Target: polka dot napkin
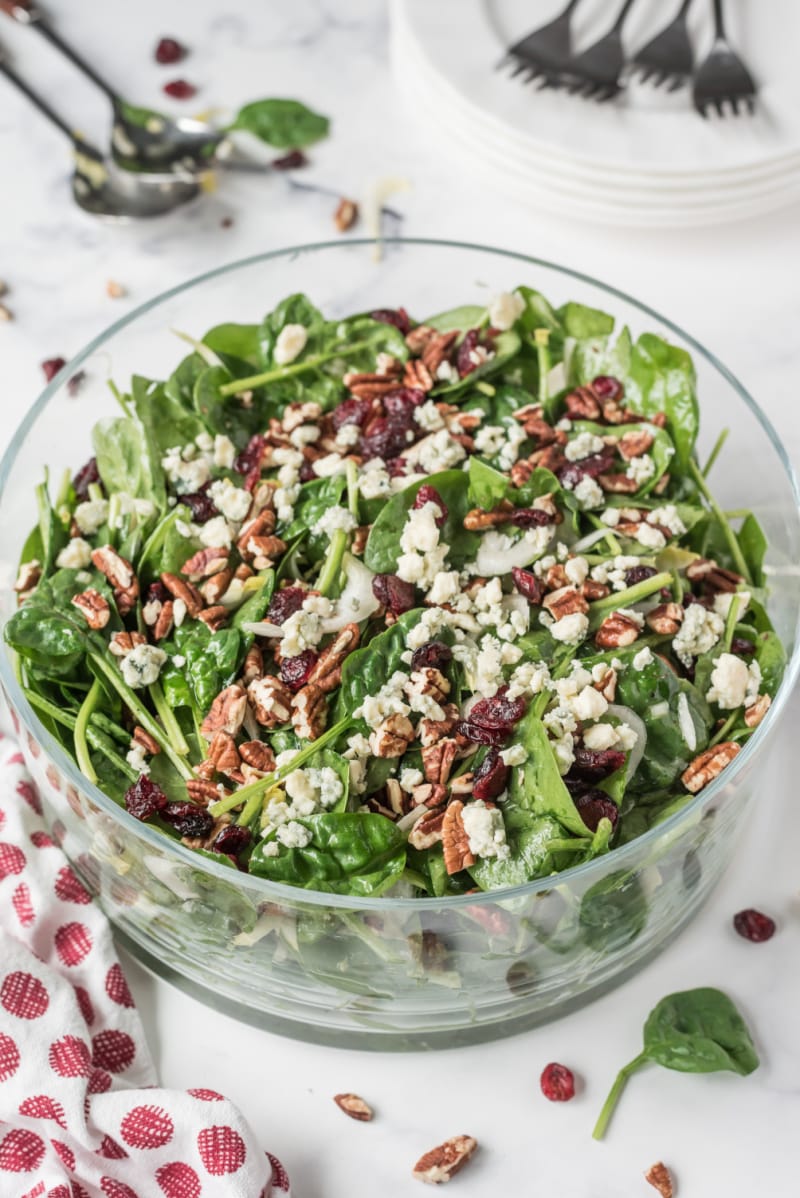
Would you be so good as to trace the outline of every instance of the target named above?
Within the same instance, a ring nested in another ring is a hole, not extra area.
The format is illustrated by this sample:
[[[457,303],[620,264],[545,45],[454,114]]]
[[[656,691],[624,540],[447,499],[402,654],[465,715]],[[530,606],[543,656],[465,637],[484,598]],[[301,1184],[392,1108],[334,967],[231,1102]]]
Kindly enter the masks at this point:
[[[36,793],[13,741],[0,737],[0,1145],[0,1196],[13,1198],[286,1198],[290,1186],[280,1163],[264,1152],[238,1110],[220,1094],[202,1087],[184,1092],[159,1089],[140,1021],[114,948],[109,924],[47,832]]]

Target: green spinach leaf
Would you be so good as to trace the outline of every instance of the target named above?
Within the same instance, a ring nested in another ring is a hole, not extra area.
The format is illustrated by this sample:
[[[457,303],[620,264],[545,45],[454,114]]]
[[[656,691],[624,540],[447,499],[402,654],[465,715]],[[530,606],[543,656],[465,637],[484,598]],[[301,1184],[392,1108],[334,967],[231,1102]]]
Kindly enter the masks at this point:
[[[406,838],[403,832],[384,816],[367,813],[334,813],[316,815],[298,821],[311,835],[311,842],[303,848],[288,848],[271,837],[257,846],[250,859],[251,872],[274,881],[319,891],[364,896],[377,896],[384,893],[399,879],[405,867]],[[268,856],[263,850],[268,843],[278,843],[278,856]]]
[[[241,108],[229,130],[246,130],[271,146],[280,149],[304,148],[329,136],[330,119],[315,112],[297,100],[273,98],[251,102]]]

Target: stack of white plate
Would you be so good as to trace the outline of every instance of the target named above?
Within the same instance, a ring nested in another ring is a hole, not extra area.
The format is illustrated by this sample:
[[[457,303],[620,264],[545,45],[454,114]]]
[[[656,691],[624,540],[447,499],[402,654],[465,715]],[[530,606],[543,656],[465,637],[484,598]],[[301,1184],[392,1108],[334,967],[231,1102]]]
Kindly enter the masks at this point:
[[[451,147],[486,180],[489,175],[502,190],[535,206],[580,218],[626,226],[663,227],[710,225],[764,213],[800,201],[800,73],[796,57],[800,41],[800,4],[795,0],[771,0],[768,7],[729,0],[731,30],[760,86],[756,115],[704,120],[693,110],[689,88],[671,93],[632,82],[622,97],[602,105],[512,78],[510,69],[496,69],[508,46],[557,14],[564,0],[393,0],[392,55],[397,81],[443,148]],[[577,10],[574,32],[579,50],[607,29],[616,9],[601,0],[584,0]],[[632,8],[631,45],[647,41],[671,18],[674,5],[648,4]],[[698,55],[703,56],[710,42],[709,5],[694,4]]]

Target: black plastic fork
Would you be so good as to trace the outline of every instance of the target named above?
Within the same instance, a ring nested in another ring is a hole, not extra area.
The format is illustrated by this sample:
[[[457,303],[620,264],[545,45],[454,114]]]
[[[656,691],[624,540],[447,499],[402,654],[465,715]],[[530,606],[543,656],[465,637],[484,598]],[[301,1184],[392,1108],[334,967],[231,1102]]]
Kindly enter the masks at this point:
[[[671,22],[649,42],[634,54],[631,60],[632,73],[638,76],[640,82],[650,82],[654,87],[666,86],[668,91],[676,90],[685,84],[693,71],[694,56],[688,29],[688,12],[693,0],[683,0],[678,12]]]
[[[729,102],[734,116],[740,113],[740,101],[752,115],[757,89],[753,78],[741,59],[730,46],[725,31],[722,0],[713,0],[715,31],[711,51],[695,72],[693,95],[695,109],[705,118],[713,105],[720,117],[726,116],[725,104]]]
[[[572,53],[571,21],[572,15],[580,0],[570,0],[565,8],[556,18],[531,33],[510,47],[498,65],[498,69],[513,64],[512,77],[524,75],[524,81],[528,83],[539,76],[545,84],[554,85],[558,81],[562,71],[568,62]]]
[[[572,93],[601,102],[613,99],[622,90],[621,77],[625,62],[625,54],[622,42],[622,30],[630,9],[636,0],[625,0],[615,22],[607,34],[568,63],[565,69],[567,89]]]

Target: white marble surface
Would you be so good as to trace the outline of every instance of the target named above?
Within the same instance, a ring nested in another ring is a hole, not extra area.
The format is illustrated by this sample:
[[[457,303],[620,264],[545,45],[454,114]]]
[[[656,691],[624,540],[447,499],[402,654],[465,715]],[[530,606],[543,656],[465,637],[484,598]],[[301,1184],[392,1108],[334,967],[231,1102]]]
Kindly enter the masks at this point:
[[[681,1198],[793,1198],[797,1193],[797,1128],[800,1115],[800,909],[796,899],[800,845],[795,788],[797,696],[764,766],[762,801],[725,881],[691,928],[640,976],[579,1014],[509,1041],[422,1057],[362,1054],[296,1044],[238,1024],[201,1006],[130,964],[130,974],[166,1084],[216,1087],[240,1103],[270,1148],[286,1160],[297,1198],[369,1198],[418,1192],[408,1170],[419,1153],[448,1135],[467,1130],[481,1141],[480,1157],[455,1181],[459,1194],[607,1198],[650,1193],[641,1172],[661,1157],[675,1169]],[[797,406],[800,222],[796,210],[717,230],[656,235],[575,225],[510,204],[486,182],[468,185],[437,137],[435,113],[424,130],[408,116],[389,74],[385,6],[366,0],[302,0],[254,4],[141,0],[138,4],[50,1],[49,10],[134,100],[160,105],[159,84],[179,73],[203,86],[191,109],[270,94],[296,94],[334,117],[333,138],[313,152],[314,166],[304,177],[360,199],[378,174],[407,175],[414,189],[396,199],[408,235],[456,237],[535,253],[610,280],[689,328],[743,379],[773,419],[796,462],[800,457],[800,420]],[[16,321],[0,325],[0,439],[4,444],[41,385],[40,360],[73,353],[120,313],[188,276],[261,249],[330,237],[332,201],[291,192],[286,179],[230,179],[198,208],[148,226],[116,228],[96,223],[71,207],[67,185],[68,158],[61,140],[0,78],[0,271]],[[637,1052],[642,1018],[663,993],[699,984],[718,984],[735,996],[755,1027],[764,1065],[754,1076],[690,1078],[652,1068],[633,1081],[605,1144],[590,1141],[592,1121],[615,1069]],[[71,119],[99,140],[107,125],[102,98],[31,33],[1,21],[0,41]],[[570,1105],[550,1105],[538,1094],[538,1072],[553,1058],[570,1064],[585,1080]],[[767,908],[780,923],[771,943],[755,947],[734,936],[729,917],[748,904]],[[345,1088],[362,1093],[379,1111],[371,1126],[347,1121],[330,1100]],[[152,45],[167,32],[192,45],[192,56],[176,70],[152,63]],[[128,297],[112,302],[104,292],[109,277],[125,285]]]

